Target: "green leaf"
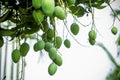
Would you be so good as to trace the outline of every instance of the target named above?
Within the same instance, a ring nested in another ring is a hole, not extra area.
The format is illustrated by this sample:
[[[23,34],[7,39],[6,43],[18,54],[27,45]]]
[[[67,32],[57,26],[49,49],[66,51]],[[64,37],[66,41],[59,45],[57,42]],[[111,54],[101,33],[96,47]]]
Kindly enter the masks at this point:
[[[102,9],[106,7],[107,6],[97,6],[94,8],[101,9]]]
[[[74,6],[70,6],[69,8],[72,14],[76,15],[78,17],[82,17],[85,13],[85,9],[81,6],[80,5],[78,6],[72,5]]]

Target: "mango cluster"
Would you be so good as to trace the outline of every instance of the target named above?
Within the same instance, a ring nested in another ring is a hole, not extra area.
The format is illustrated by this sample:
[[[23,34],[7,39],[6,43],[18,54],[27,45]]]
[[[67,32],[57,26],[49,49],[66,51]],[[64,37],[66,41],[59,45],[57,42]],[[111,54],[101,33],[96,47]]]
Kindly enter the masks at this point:
[[[39,25],[45,18],[46,17],[56,17],[62,20],[66,18],[66,16],[67,16],[65,11],[63,7],[59,6],[57,6],[55,5],[55,1],[53,0],[32,0],[32,6],[34,7],[33,14],[34,19]]]
[[[35,52],[42,51],[43,50],[47,52],[49,57],[52,61],[53,62],[49,65],[48,70],[48,71],[50,75],[54,75],[57,70],[57,66],[61,66],[63,61],[62,60],[61,56],[57,53],[57,49],[60,48],[61,44],[62,44],[62,40],[61,37],[57,36],[56,39],[56,48],[55,45],[53,43],[46,41],[48,42],[42,41],[44,40],[39,40],[34,44],[33,48]]]
[[[20,59],[20,57],[25,57],[27,54],[30,48],[29,44],[25,42],[21,44],[19,49],[15,49],[13,50],[11,55],[12,59],[12,60],[14,63],[18,63]]]

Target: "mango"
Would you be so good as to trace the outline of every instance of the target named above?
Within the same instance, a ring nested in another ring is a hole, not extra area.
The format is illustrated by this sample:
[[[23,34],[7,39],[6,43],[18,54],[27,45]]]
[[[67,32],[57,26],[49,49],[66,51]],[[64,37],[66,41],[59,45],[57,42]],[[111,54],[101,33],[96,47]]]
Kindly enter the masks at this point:
[[[117,41],[118,46],[120,46],[120,36],[118,36]]]
[[[54,60],[57,56],[57,52],[56,48],[52,47],[53,48],[50,48],[48,52],[49,52],[49,56],[51,60]]]
[[[47,15],[45,16],[52,16],[54,11],[55,5],[55,1],[53,0],[42,0],[42,8],[43,12]]]
[[[30,48],[29,44],[25,42],[21,45],[20,46],[20,52],[22,57],[25,57],[27,54]]]
[[[52,43],[48,42],[46,42],[45,45],[44,49],[47,51],[49,51],[49,49],[53,47]]]
[[[52,29],[48,29],[47,33],[47,37],[52,38],[54,37],[54,30]]]
[[[93,45],[97,42],[93,39],[89,39],[89,43],[92,45]]]
[[[69,40],[67,39],[65,39],[64,44],[66,48],[70,48],[71,44]]]
[[[12,51],[12,60],[14,63],[18,63],[20,59],[20,51],[17,49],[16,49]]]
[[[71,32],[75,35],[77,35],[79,32],[79,25],[77,23],[73,23],[70,28]]]
[[[67,15],[65,11],[62,7],[58,6],[56,6],[54,12],[55,16],[60,19],[63,20],[65,19]]]
[[[51,76],[55,74],[57,70],[57,65],[55,63],[51,63],[48,68],[48,72],[50,76],[51,74]]]
[[[62,43],[62,38],[60,36],[56,36],[56,44],[55,44],[57,49],[59,49],[61,47]]]
[[[45,42],[42,40],[38,41],[38,42],[34,44],[34,51],[36,51],[36,52],[40,50],[44,49],[45,45]]]
[[[32,6],[36,9],[40,8],[42,5],[42,0],[32,0]]]
[[[41,10],[34,10],[33,13],[33,17],[36,22],[38,25],[41,24],[41,23],[44,19],[44,15]]]
[[[116,27],[112,27],[111,31],[115,36],[117,34],[118,30]]]
[[[95,40],[96,38],[96,32],[94,30],[90,30],[92,31],[89,31],[88,35],[90,39],[91,39]]]
[[[61,66],[63,62],[63,61],[60,55],[57,55],[57,56],[53,61],[56,65]]]

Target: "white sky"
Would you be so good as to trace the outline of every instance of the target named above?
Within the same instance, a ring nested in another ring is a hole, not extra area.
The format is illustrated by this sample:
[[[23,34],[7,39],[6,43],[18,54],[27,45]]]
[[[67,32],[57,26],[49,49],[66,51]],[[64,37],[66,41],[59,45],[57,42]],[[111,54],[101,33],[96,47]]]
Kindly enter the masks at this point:
[[[39,53],[35,53],[32,49],[32,47],[35,42],[33,41],[29,42],[31,43],[31,51],[29,51],[29,53],[26,57],[26,59],[27,65],[25,69],[26,69],[25,80],[76,80],[74,79],[81,80],[105,80],[106,77],[108,73],[113,66],[106,54],[100,47],[96,46],[90,46],[88,40],[88,31],[90,30],[90,26],[88,27],[84,27],[80,25],[80,33],[76,36],[75,36],[79,42],[85,45],[87,45],[90,47],[84,47],[79,45],[74,41],[70,35],[69,34],[67,38],[71,40],[71,47],[70,49],[66,49],[63,44],[59,51],[61,52],[63,60],[63,64],[60,68],[59,66],[58,69],[55,75],[54,76],[50,76],[48,73],[48,67],[51,62],[51,61],[48,56],[47,53],[43,53],[43,57],[41,57],[39,62],[38,63],[39,57]],[[110,10],[109,7],[108,7],[103,10],[96,10],[95,13],[95,20],[96,26],[99,32],[98,34],[97,32],[97,41],[103,42],[108,49],[112,54],[115,58],[116,56],[117,50],[115,43],[114,45],[116,38],[117,40],[118,33],[116,36],[112,35],[110,31],[112,23],[112,19],[109,14],[110,14]],[[91,17],[84,17],[79,19],[81,23],[88,24],[91,19]],[[57,24],[59,34],[57,35],[62,35],[62,31],[63,27],[60,21]],[[113,8],[118,7],[120,0],[118,0],[113,4],[112,3]],[[118,28],[120,32],[120,22],[116,21],[115,26],[118,27]],[[67,19],[69,20],[68,25],[72,24],[70,17]],[[8,71],[6,72],[9,73],[10,67],[11,66],[7,66]],[[11,56],[10,54],[7,56]],[[10,57],[7,58],[10,59]],[[9,78],[6,79],[9,80]],[[9,60],[8,63],[10,62]],[[66,30],[65,31],[66,33]]]

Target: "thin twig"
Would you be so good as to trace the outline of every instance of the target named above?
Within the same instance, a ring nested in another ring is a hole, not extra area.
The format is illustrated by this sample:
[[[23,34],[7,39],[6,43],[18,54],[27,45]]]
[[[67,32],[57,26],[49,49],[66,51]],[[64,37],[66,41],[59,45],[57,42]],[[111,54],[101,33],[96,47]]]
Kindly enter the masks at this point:
[[[85,27],[89,26],[91,23],[90,23],[86,25],[82,24],[74,15],[72,15],[75,20],[80,24]]]
[[[64,20],[63,22],[67,30],[74,40],[81,46],[86,47],[90,47],[82,44],[72,35],[67,27],[66,23],[65,22]]]
[[[110,3],[107,3],[110,8],[111,9],[113,13],[119,21],[120,23],[120,19],[115,11],[114,9],[113,11],[112,5],[111,7]]]

